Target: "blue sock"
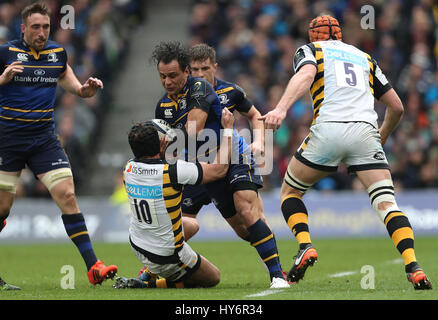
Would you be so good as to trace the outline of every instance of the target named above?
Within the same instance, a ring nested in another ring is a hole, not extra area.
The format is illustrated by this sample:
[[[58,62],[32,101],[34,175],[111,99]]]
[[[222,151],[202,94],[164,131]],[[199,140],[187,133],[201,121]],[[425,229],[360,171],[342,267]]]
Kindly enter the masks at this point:
[[[77,247],[80,253],[83,258],[88,270],[97,262],[97,259],[94,252],[88,232],[84,218],[81,212],[76,214],[63,214],[62,219],[67,233],[70,238]]]
[[[258,219],[254,224],[247,228],[249,232],[250,236],[250,241],[251,245],[255,247],[259,255],[266,265],[269,271],[271,280],[275,277],[283,278],[281,264],[279,258],[278,251],[274,235],[266,224],[262,219]]]

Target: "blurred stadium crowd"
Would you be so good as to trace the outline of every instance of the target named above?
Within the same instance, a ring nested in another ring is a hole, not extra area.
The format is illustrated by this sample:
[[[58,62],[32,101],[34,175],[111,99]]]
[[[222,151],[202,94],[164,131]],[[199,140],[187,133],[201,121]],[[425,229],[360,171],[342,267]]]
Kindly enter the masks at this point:
[[[190,44],[204,42],[216,48],[219,67],[219,77],[238,83],[246,92],[263,115],[275,106],[292,74],[292,59],[297,48],[308,42],[308,25],[313,18],[321,14],[330,14],[341,23],[344,42],[354,45],[370,54],[376,61],[404,102],[405,113],[400,125],[384,147],[390,164],[396,188],[403,189],[438,187],[438,3],[433,0],[348,1],[262,0],[196,0],[192,3],[190,27]],[[266,188],[279,186],[291,155],[307,135],[312,116],[311,97],[307,95],[290,110],[288,120],[274,136],[274,168],[280,169],[265,177]],[[339,168],[339,172],[320,181],[314,188],[322,190],[362,189],[355,177],[349,177],[344,166]],[[361,29],[362,9],[363,5],[372,5],[375,16],[375,29]],[[376,101],[376,110],[381,121],[386,109]],[[239,125],[247,126],[244,121]]]
[[[433,0],[348,1],[304,0],[192,0],[189,25],[189,45],[205,42],[216,49],[219,66],[218,77],[239,84],[263,115],[275,106],[292,74],[292,59],[297,48],[308,42],[307,30],[309,22],[316,16],[325,13],[330,14],[341,22],[344,42],[357,46],[375,58],[404,103],[405,113],[402,122],[385,146],[396,187],[400,189],[438,188],[438,4]],[[91,75],[103,80],[106,89],[91,99],[80,99],[59,89],[55,114],[58,131],[71,162],[77,189],[84,179],[87,157],[93,143],[99,136],[101,119],[108,110],[112,82],[115,78],[129,47],[129,32],[144,20],[143,11],[146,1],[138,0],[77,0],[69,1],[47,0],[52,12],[51,39],[57,41],[67,49],[70,64],[82,83]],[[265,190],[280,186],[290,157],[307,134],[312,117],[311,97],[307,95],[291,109],[287,121],[274,135],[274,172],[265,177]],[[13,1],[0,0],[0,44],[21,37],[20,24],[20,12],[31,0]],[[362,189],[356,178],[348,176],[345,166],[341,166],[338,172],[320,181],[314,188],[320,190],[335,190]],[[46,189],[38,183],[30,172],[24,172],[16,196],[48,196]],[[62,16],[60,9],[66,3],[75,9],[75,29],[63,29],[59,27]],[[375,29],[361,29],[361,8],[371,4],[375,11]],[[376,110],[381,121],[386,109],[376,101]],[[237,125],[242,128],[248,126],[245,119],[237,117]]]
[[[77,0],[69,1],[47,0],[51,13],[51,39],[65,47],[68,55],[68,63],[72,67],[80,82],[84,83],[90,76],[99,78],[104,82],[105,90],[101,91],[93,98],[81,99],[76,96],[66,92],[58,86],[56,104],[55,121],[60,138],[69,158],[74,176],[76,188],[80,188],[84,180],[87,156],[99,135],[102,117],[108,112],[111,88],[112,83],[122,65],[123,56],[127,54],[130,31],[144,19],[142,15],[144,2],[140,0]],[[33,1],[8,1],[0,0],[0,44],[12,40],[21,38],[21,10]],[[17,191],[17,197],[45,197],[49,196],[46,189],[33,175],[30,171],[24,170]],[[65,4],[73,7],[75,16],[73,29],[64,29],[60,27],[60,22],[67,11],[62,14],[61,9]]]

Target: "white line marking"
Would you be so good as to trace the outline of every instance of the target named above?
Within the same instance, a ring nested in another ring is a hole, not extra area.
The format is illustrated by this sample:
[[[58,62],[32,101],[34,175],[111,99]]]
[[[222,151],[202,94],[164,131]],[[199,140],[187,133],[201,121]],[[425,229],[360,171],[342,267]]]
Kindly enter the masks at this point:
[[[279,293],[284,291],[286,290],[280,289],[270,289],[254,294],[244,296],[247,297],[260,297],[269,295]]]
[[[405,261],[401,258],[396,259],[385,262],[388,264],[397,264],[402,263]]]
[[[342,277],[352,275],[358,273],[355,271],[348,271],[344,272],[341,272],[333,274],[329,274],[328,276],[334,278]]]

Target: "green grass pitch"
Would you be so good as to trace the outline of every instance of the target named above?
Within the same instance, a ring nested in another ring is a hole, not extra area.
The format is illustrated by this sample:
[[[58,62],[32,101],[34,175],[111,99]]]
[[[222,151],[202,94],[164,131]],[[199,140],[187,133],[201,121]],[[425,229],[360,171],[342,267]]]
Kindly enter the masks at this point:
[[[68,242],[60,244],[0,244],[0,274],[7,282],[21,287],[22,291],[0,291],[0,300],[176,300],[180,301],[197,300],[345,300],[437,300],[438,270],[437,237],[416,237],[415,244],[417,259],[428,275],[435,289],[427,291],[415,291],[406,278],[402,259],[389,238],[351,239],[314,239],[314,243],[319,255],[319,261],[307,271],[305,278],[297,284],[293,284],[289,289],[269,290],[269,278],[254,249],[242,240],[226,241],[190,241],[191,246],[202,255],[206,257],[221,270],[221,282],[217,287],[206,289],[152,289],[118,290],[112,288],[113,281],[107,280],[100,286],[93,287],[88,281],[84,264],[75,246]],[[135,276],[141,267],[127,243],[94,243],[96,255],[107,264],[118,264],[120,276]],[[277,240],[283,268],[288,272],[297,249],[297,243],[293,237],[289,240]],[[68,274],[61,271],[64,265],[72,265],[74,272],[74,289],[62,289],[62,278]]]

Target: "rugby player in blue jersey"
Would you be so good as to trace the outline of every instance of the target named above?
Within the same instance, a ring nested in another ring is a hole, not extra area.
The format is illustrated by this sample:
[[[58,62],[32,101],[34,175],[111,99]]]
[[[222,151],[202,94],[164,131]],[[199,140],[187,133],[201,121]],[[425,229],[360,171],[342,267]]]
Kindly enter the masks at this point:
[[[190,48],[190,67],[192,76],[203,78],[209,82],[213,87],[219,98],[222,108],[226,108],[231,111],[237,111],[242,115],[247,118],[253,131],[253,141],[250,146],[253,153],[264,157],[264,141],[265,135],[263,122],[258,120],[260,113],[247,97],[242,88],[233,83],[216,78],[216,74],[218,66],[216,59],[216,53],[214,49],[206,44],[199,44]],[[209,204],[211,200],[203,186],[190,186],[184,190],[185,201],[182,207],[184,216],[195,219],[202,206]],[[238,236],[245,240],[249,240],[249,234],[241,218],[233,212],[222,212],[225,219],[235,231]],[[266,221],[263,214],[263,204],[259,193],[258,196],[259,204],[261,209],[260,212],[262,219]],[[187,240],[195,234],[186,234]]]
[[[64,48],[49,40],[50,26],[50,14],[47,6],[41,1],[25,7],[22,12],[21,38],[0,46],[0,219],[0,230],[4,227],[15,197],[16,187],[22,170],[27,166],[48,189],[51,196],[62,212],[62,218],[67,234],[77,247],[86,265],[89,281],[93,284],[100,284],[106,279],[115,275],[117,266],[106,266],[96,258],[87,229],[84,217],[79,208],[75,194],[73,177],[68,159],[55,133],[54,106],[57,84],[67,91],[83,98],[93,97],[99,89],[104,89],[101,80],[91,77],[82,85],[67,62],[67,54]]]
[[[161,82],[166,92],[157,104],[155,116],[168,122],[172,127],[184,130],[188,141],[192,139],[196,141],[197,146],[195,159],[188,159],[194,161],[199,161],[199,148],[201,144],[198,138],[203,133],[203,129],[210,129],[215,131],[217,140],[215,146],[219,145],[220,138],[221,120],[220,121],[222,107],[219,98],[214,89],[208,81],[202,78],[192,77],[190,73],[190,55],[189,50],[178,42],[162,42],[155,47],[152,56],[157,68]],[[271,230],[263,219],[258,196],[258,189],[262,187],[262,179],[259,173],[250,148],[234,129],[233,136],[233,153],[238,155],[238,161],[234,161],[233,157],[226,177],[216,182],[205,185],[208,194],[217,208],[225,216],[230,217],[237,215],[245,227],[248,235],[247,239],[255,248],[268,269],[271,281],[271,288],[280,288],[289,287],[283,276],[275,238]],[[189,149],[189,157],[194,153]],[[215,150],[209,149],[210,153]]]

